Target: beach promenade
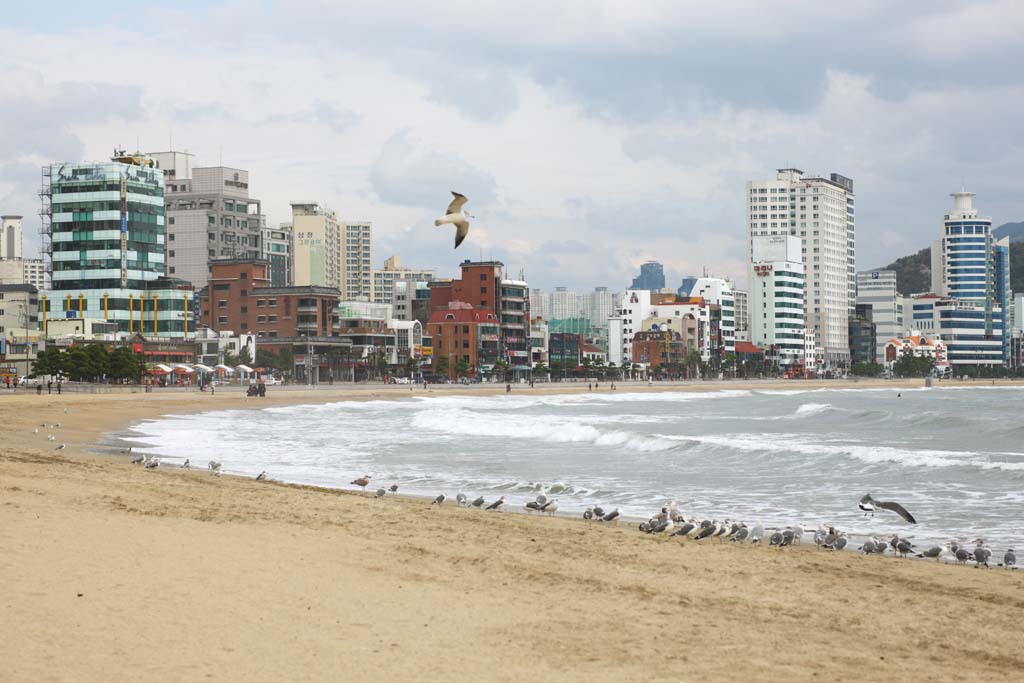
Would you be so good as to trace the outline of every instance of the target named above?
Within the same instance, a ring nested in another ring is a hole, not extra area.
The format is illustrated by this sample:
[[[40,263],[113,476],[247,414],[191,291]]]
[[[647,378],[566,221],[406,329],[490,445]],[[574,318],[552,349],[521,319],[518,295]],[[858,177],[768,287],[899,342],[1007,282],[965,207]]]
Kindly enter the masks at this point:
[[[598,525],[576,520],[433,507],[423,500],[285,485],[169,468],[150,471],[128,465],[128,457],[95,455],[98,441],[138,420],[204,410],[432,395],[400,386],[271,391],[266,399],[247,399],[236,392],[175,392],[1,396],[0,401],[0,576],[4,616],[0,621],[0,680],[52,681],[333,680],[538,680],[589,681],[1019,680],[1024,676],[1024,572],[972,569],[943,564],[819,551],[812,544],[782,550],[661,540],[638,533],[634,524]],[[515,392],[587,391],[586,383],[514,387]],[[697,385],[698,390],[769,388],[769,384],[732,382]],[[432,392],[504,393],[504,387],[442,387]],[[680,385],[620,386],[619,391],[681,390]],[[192,461],[201,466],[219,454],[197,453]],[[773,388],[811,388],[815,383],[782,383]],[[920,386],[866,381],[851,386]],[[42,422],[60,427],[33,433]]]

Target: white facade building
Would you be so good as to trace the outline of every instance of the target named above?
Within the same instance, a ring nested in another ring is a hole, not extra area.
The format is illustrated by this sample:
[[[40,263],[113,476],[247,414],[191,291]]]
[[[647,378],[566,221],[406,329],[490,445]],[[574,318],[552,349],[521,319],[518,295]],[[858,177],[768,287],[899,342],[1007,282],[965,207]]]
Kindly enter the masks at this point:
[[[719,306],[721,311],[720,329],[722,338],[722,345],[726,353],[735,353],[736,308],[734,294],[730,284],[725,280],[719,278],[699,277],[691,289],[690,297],[701,297],[711,304]]]
[[[620,295],[617,307],[613,315],[608,320],[608,355],[609,363],[614,363],[619,366],[631,363],[632,355],[632,340],[635,333],[643,330],[643,320],[649,317],[651,312],[651,291],[644,289],[638,290],[627,290]]]
[[[876,361],[884,357],[885,345],[889,339],[899,337],[904,331],[903,299],[897,291],[896,272],[887,270],[859,272],[857,276],[857,305],[871,305],[871,319],[876,328]]]
[[[432,269],[424,269],[406,268],[401,265],[401,261],[398,254],[386,259],[382,269],[372,271],[373,287],[373,295],[371,300],[378,303],[385,303],[394,304],[395,287],[398,282],[428,282],[436,278],[436,272]]]
[[[845,367],[849,365],[848,319],[855,311],[856,287],[855,264],[855,200],[852,180],[833,172],[829,178],[806,176],[799,169],[778,169],[775,179],[746,182],[746,203],[748,254],[752,257],[754,237],[789,235],[800,238],[806,277],[806,327],[816,334],[819,351],[827,367]],[[757,319],[758,311],[751,306],[752,321]]]
[[[750,341],[750,325],[749,294],[747,290],[742,290],[733,288],[733,296],[735,304],[735,341]]]
[[[805,324],[805,278],[804,265],[800,258],[800,238],[788,235],[756,236],[752,240],[749,301],[751,320],[750,326],[751,342],[763,350],[768,358],[775,360],[782,368],[794,365],[817,366],[805,357],[807,342]]]
[[[372,224],[368,222],[345,223],[342,230],[341,275],[341,299],[373,301],[372,236]]]
[[[610,292],[607,287],[595,287],[594,291],[589,294],[589,318],[592,324],[599,326],[605,326],[609,317],[611,316],[614,310],[614,301],[615,297],[614,293]]]

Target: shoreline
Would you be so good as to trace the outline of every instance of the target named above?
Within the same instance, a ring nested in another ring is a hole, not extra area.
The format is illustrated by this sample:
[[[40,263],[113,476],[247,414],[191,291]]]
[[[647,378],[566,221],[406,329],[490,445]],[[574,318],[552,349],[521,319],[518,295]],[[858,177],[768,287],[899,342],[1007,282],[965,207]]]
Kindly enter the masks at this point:
[[[936,680],[989,680],[1016,677],[1024,666],[1024,638],[1018,628],[1024,573],[883,560],[854,553],[824,553],[809,543],[781,551],[724,543],[669,542],[639,533],[632,524],[594,525],[578,519],[520,514],[491,515],[446,504],[441,510],[418,498],[283,483],[270,485],[240,476],[211,477],[207,471],[143,470],[117,455],[91,455],[102,435],[165,414],[345,401],[347,392],[371,401],[410,393],[400,390],[273,392],[264,400],[217,394],[73,394],[0,398],[0,545],[0,581],[6,586],[8,618],[0,622],[0,674],[22,680],[196,679],[337,680],[337,672],[356,669],[365,680],[383,680],[437,670],[456,680],[520,680],[525,676],[556,676],[564,680],[842,680],[869,665],[927,671]],[[702,390],[754,389],[869,388],[863,381],[852,386],[715,382]],[[34,428],[43,423],[63,423],[54,434],[68,448],[57,453]]]

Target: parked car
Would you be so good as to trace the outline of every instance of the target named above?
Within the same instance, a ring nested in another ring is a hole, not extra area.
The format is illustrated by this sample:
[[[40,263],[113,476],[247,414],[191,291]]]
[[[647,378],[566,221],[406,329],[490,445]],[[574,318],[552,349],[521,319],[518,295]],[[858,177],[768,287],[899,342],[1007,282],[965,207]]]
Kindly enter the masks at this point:
[[[271,386],[280,384],[279,380],[272,376],[265,376],[262,378],[264,385]]]

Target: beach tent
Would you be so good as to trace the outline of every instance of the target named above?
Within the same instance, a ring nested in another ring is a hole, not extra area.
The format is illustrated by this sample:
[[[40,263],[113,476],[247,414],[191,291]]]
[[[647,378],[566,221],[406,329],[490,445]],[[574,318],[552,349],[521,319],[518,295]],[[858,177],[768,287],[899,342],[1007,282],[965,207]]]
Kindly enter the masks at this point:
[[[230,367],[223,364],[219,364],[215,366],[215,370],[220,374],[233,374],[234,370]]]
[[[175,364],[172,371],[176,374],[182,375],[185,374],[190,374],[194,372],[193,368],[183,364]]]
[[[254,372],[252,368],[243,364],[239,364],[241,365],[236,366],[236,369],[242,372],[246,373],[250,373]]]
[[[171,367],[163,364],[157,364],[150,368],[147,372],[154,375],[163,375],[170,374],[173,370]]]
[[[210,367],[203,364],[195,364],[191,367],[195,370],[207,373],[211,373],[214,372],[214,369]]]

